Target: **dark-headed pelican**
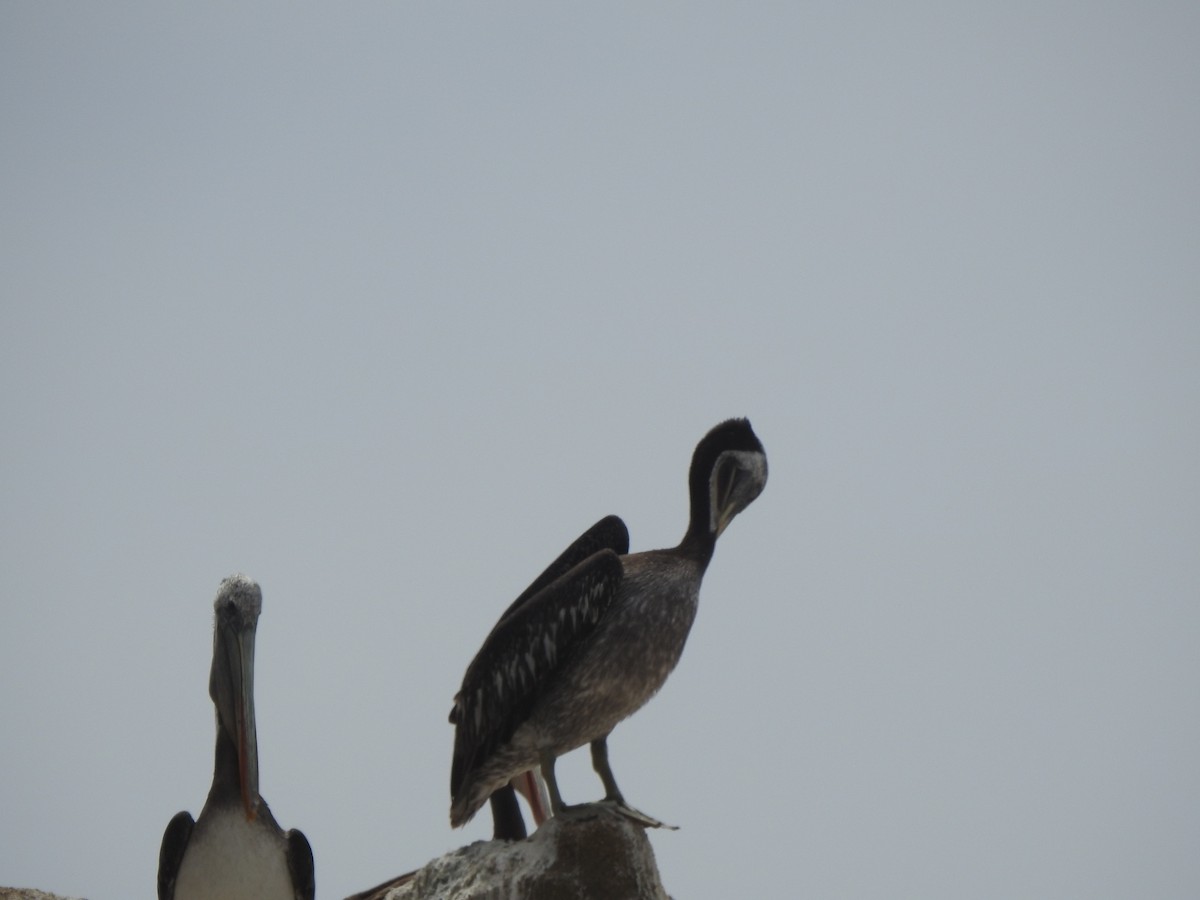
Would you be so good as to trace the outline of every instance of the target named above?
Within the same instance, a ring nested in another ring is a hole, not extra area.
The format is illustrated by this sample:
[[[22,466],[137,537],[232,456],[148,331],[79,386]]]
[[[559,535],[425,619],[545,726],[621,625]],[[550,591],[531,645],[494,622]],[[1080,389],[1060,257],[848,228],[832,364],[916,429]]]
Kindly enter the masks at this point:
[[[763,490],[768,475],[764,449],[746,419],[732,419],[715,426],[695,448],[689,475],[690,521],[682,541],[674,548],[629,554],[626,525],[616,516],[606,517],[578,538],[504,613],[469,666],[449,717],[456,727],[451,777],[451,825],[464,825],[492,795],[497,837],[516,838],[525,832],[509,781],[540,765],[554,813],[565,809],[554,775],[555,758],[590,742],[593,764],[605,788],[605,798],[628,810],[608,763],[607,736],[618,723],[639,709],[659,690],[679,660],[697,610],[701,582],[720,534]]]

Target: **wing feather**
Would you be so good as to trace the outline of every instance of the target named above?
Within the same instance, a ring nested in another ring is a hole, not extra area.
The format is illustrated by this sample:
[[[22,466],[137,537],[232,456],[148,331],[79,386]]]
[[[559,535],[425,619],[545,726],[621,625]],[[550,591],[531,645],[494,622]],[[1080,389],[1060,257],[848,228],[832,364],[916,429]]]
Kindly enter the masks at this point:
[[[294,890],[295,900],[315,900],[315,882],[314,861],[311,847],[305,835],[297,829],[290,829],[285,835],[287,846],[286,857]]]
[[[161,845],[157,884],[158,896],[159,900],[173,900],[179,870],[194,828],[194,820],[190,813],[183,811],[173,817],[166,828]]]
[[[565,550],[517,597],[500,618],[500,622],[530,598],[540,592],[551,583],[597,552],[606,549],[612,550],[618,557],[629,553],[629,534],[623,520],[614,515],[609,515],[594,524],[582,534]]]
[[[618,593],[623,571],[621,561],[611,547],[593,552],[536,592],[518,599],[495,626],[468,669],[450,717],[457,725],[451,777],[451,796],[456,796],[466,777],[508,739],[529,714],[553,672],[565,664],[596,627]]]

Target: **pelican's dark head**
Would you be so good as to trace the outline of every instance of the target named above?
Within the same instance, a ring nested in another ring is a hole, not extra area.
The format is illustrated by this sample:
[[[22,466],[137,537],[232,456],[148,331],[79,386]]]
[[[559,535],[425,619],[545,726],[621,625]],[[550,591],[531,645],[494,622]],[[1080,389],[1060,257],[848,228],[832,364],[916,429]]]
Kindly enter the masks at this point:
[[[730,419],[712,428],[695,448],[689,476],[691,519],[685,542],[711,551],[712,546],[734,517],[748,506],[764,489],[768,472],[766,456],[762,445],[746,419]]]

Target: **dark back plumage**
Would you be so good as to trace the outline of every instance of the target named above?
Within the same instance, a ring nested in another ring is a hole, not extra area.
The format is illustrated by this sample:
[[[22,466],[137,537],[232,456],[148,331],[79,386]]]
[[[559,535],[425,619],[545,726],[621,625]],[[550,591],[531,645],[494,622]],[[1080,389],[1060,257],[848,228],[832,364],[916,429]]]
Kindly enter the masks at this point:
[[[448,719],[457,726],[451,773],[451,795],[456,796],[468,772],[511,737],[514,730],[528,715],[556,669],[566,662],[597,624],[616,595],[623,571],[618,557],[628,552],[629,534],[620,517],[608,516],[596,523],[572,543],[505,611],[469,667]]]

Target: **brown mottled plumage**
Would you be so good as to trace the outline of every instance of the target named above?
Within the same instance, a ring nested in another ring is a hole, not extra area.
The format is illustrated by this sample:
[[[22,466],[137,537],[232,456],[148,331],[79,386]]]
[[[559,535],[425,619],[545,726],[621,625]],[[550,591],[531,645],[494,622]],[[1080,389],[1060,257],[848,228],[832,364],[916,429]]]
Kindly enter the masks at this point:
[[[629,554],[626,526],[616,516],[603,519],[571,545],[505,612],[468,668],[450,718],[457,725],[451,779],[451,824],[459,827],[513,777],[540,764],[555,813],[564,807],[552,772],[557,756],[590,742],[594,765],[606,788],[605,799],[625,804],[608,765],[606,737],[617,724],[644,705],[660,688],[678,662],[697,610],[701,581],[721,531],[763,490],[767,475],[766,454],[746,419],[733,419],[714,427],[696,447],[689,475],[691,512],[688,530],[677,548]]]

